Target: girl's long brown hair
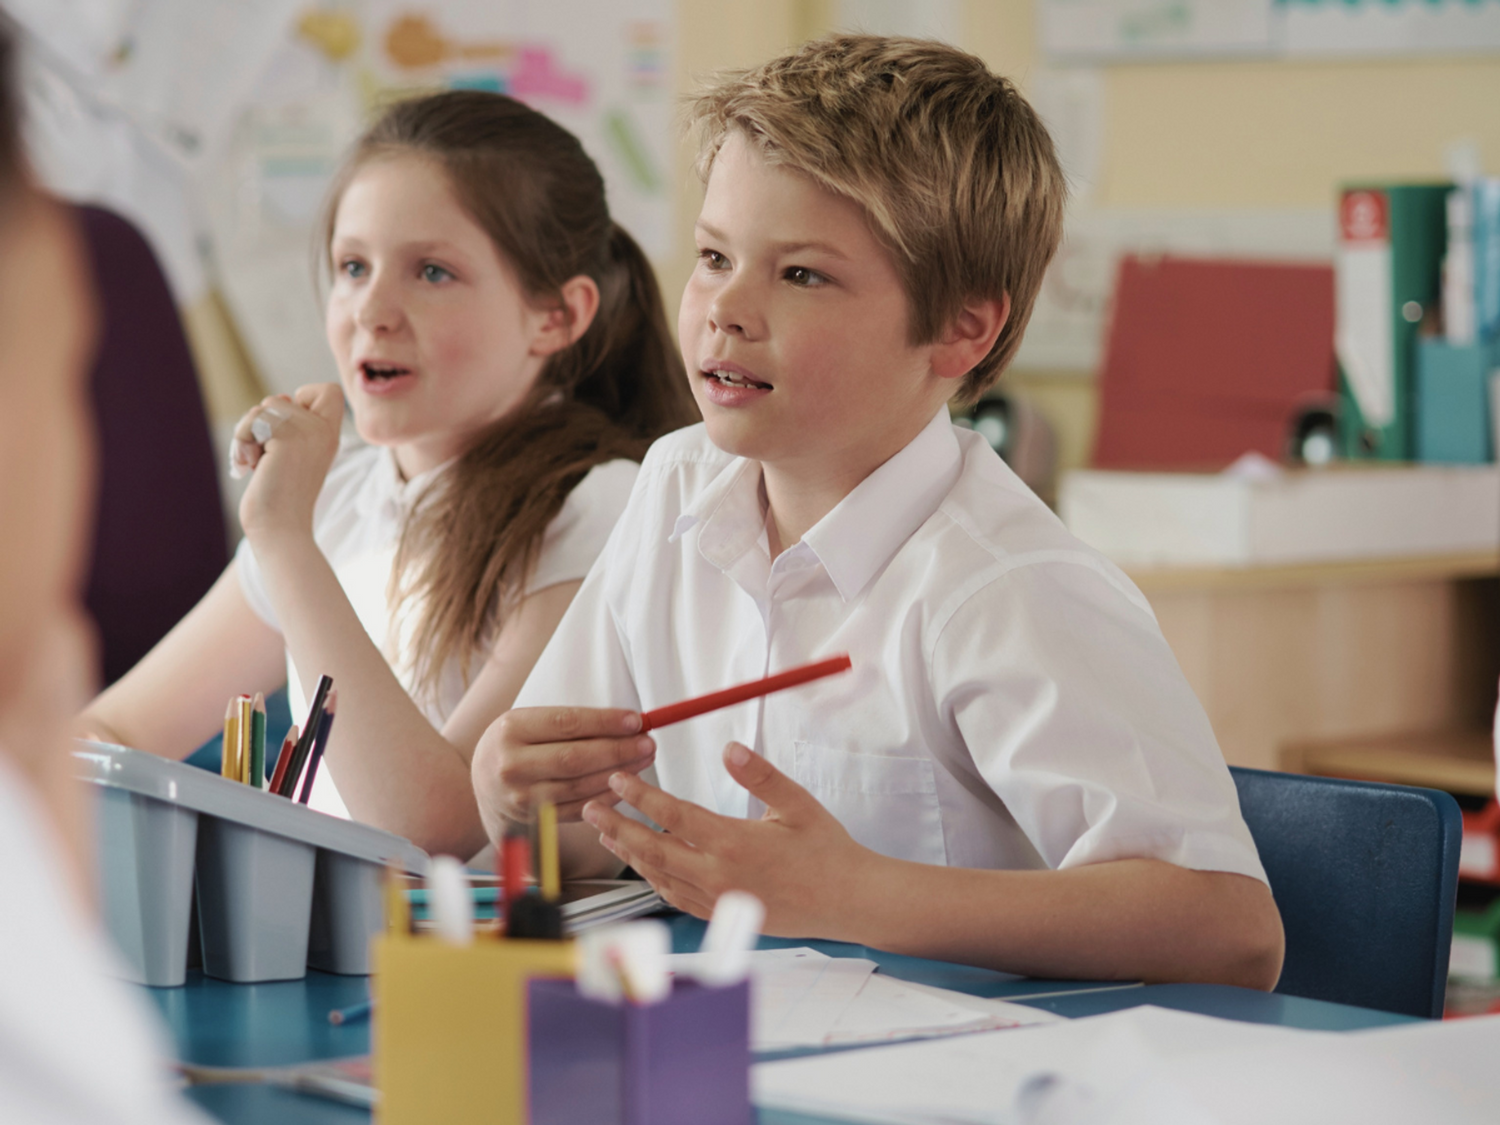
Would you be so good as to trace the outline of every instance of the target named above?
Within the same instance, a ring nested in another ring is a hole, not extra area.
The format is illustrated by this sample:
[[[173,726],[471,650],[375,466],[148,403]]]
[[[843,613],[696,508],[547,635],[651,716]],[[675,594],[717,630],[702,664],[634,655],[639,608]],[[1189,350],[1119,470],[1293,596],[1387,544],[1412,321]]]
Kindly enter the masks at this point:
[[[409,153],[443,169],[459,202],[489,235],[533,302],[561,305],[561,285],[580,274],[592,278],[601,291],[599,311],[579,341],[549,357],[531,394],[516,408],[484,432],[413,506],[398,546],[391,581],[393,609],[410,605],[417,614],[408,652],[417,695],[434,699],[441,672],[455,658],[468,677],[473,657],[520,598],[539,553],[545,532],[571,491],[592,467],[617,458],[640,459],[654,438],[698,419],[682,363],[671,338],[653,270],[633,238],[610,219],[601,175],[576,138],[547,117],[504,95],[456,90],[397,103],[364,135],[335,182],[324,222],[325,258],[331,242],[339,199],[356,171],[371,158]]]

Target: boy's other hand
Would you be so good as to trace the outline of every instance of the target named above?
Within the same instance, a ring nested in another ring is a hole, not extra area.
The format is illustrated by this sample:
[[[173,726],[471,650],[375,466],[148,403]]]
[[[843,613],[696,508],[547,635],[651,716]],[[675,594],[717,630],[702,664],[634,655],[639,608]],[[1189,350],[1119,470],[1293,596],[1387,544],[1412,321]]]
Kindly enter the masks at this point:
[[[254,471],[240,504],[241,525],[258,550],[266,540],[288,533],[311,535],[314,506],[337,452],[344,409],[343,392],[337,383],[302,386],[291,396],[271,396],[245,414],[236,427],[233,441],[248,451],[247,462]],[[263,442],[258,439],[254,426],[259,418],[268,434]]]
[[[668,794],[627,772],[609,778],[615,797],[638,809],[666,831],[655,831],[612,808],[614,801],[594,800],[585,809],[582,818],[601,832],[601,843],[650,882],[669,904],[701,918],[708,918],[719,895],[730,889],[749,891],[766,904],[765,932],[770,935],[836,938],[854,915],[844,900],[861,879],[860,871],[879,856],[854,841],[840,822],[807,791],[742,744],[729,743],[723,758],[733,778],[767,806],[761,820],[722,816]]]
[[[481,815],[491,839],[498,841],[507,821],[527,822],[540,802],[552,801],[561,821],[578,821],[585,804],[592,800],[613,806],[620,798],[608,787],[611,776],[623,770],[632,775],[653,764],[656,749],[654,740],[640,732],[641,721],[638,711],[567,707],[538,707],[511,709],[490,725],[479,739],[472,762],[472,775]]]

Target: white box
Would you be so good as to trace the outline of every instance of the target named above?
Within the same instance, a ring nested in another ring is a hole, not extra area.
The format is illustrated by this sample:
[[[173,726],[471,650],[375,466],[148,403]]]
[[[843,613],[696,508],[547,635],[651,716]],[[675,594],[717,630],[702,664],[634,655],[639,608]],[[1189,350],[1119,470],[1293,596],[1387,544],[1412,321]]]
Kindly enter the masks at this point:
[[[1059,514],[1074,534],[1124,567],[1239,567],[1448,555],[1500,550],[1500,469],[1495,466],[1402,465],[1398,466],[1346,466],[1282,472],[1261,480],[1230,474],[1159,473],[1080,470],[1065,475],[1059,494]]]

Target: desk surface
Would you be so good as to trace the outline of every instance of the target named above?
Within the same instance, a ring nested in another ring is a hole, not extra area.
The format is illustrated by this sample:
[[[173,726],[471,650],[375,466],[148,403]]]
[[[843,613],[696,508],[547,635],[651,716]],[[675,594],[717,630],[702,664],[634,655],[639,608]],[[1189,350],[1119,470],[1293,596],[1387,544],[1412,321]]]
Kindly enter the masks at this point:
[[[311,971],[304,980],[240,986],[210,979],[195,970],[181,989],[147,989],[165,1016],[183,1061],[207,1066],[266,1067],[369,1052],[369,1023],[330,1026],[327,1012],[360,1002],[368,996],[367,979]],[[1091,982],[1035,980],[987,970],[896,955],[842,943],[763,939],[762,948],[810,945],[834,956],[867,956],[891,976],[981,996],[1014,1000],[1071,1017],[1103,1013],[1146,1003],[1247,1021],[1326,1030],[1345,1030],[1409,1022],[1408,1017],[1312,1000],[1211,985],[1126,985]],[[269,1122],[279,1125],[342,1125],[369,1121],[369,1115],[359,1109],[266,1086],[230,1084],[192,1087],[190,1098],[210,1114],[234,1125]],[[680,915],[669,920],[676,950],[696,950],[704,925],[695,919]],[[825,1120],[765,1110],[757,1118],[761,1125],[809,1125]]]

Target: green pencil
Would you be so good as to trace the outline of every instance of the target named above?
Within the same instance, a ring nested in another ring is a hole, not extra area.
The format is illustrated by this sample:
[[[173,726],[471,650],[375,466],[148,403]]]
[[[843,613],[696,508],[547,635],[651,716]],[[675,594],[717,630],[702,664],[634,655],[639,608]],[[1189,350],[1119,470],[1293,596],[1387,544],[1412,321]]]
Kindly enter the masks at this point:
[[[258,692],[254,698],[251,728],[249,774],[248,782],[255,788],[265,788],[266,712],[264,695]]]

